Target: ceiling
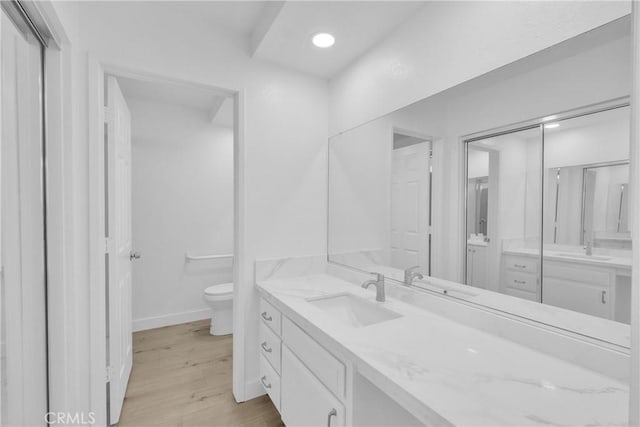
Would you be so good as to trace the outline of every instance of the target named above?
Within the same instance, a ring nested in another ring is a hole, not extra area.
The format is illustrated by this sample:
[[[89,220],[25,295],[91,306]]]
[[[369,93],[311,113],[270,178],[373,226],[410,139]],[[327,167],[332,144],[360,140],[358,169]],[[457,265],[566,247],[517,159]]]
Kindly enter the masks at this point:
[[[257,23],[254,29],[252,49],[252,56],[323,78],[329,79],[346,67],[398,27],[423,6],[425,2],[415,1],[290,1],[288,2],[276,2],[267,7],[267,13],[263,13],[263,21]],[[311,38],[316,32],[329,32],[335,36],[336,42],[333,47],[325,49],[318,48],[312,45]]]
[[[209,115],[212,124],[225,127],[233,127],[233,99],[219,92],[200,87],[140,80],[118,76],[117,80],[125,98],[134,98],[159,103],[177,105],[202,111]]]
[[[247,54],[254,58],[259,59],[326,79],[330,79],[397,28],[424,5],[424,1],[335,1],[238,1],[174,1],[154,3],[154,7],[171,8],[171,13],[181,15],[193,22],[204,23],[208,28],[235,38],[241,46],[246,46]],[[336,38],[336,45],[327,49],[321,49],[312,45],[311,36],[318,32],[331,32]]]

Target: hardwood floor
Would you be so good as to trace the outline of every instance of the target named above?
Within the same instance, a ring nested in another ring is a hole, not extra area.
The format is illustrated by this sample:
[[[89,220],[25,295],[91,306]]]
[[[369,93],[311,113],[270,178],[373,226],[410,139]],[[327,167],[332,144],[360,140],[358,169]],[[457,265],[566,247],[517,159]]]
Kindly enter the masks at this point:
[[[134,359],[132,372],[118,426],[283,426],[279,414],[266,395],[240,404],[236,403],[232,394],[232,336],[214,337],[209,334],[209,320],[184,324],[134,333],[133,340]]]

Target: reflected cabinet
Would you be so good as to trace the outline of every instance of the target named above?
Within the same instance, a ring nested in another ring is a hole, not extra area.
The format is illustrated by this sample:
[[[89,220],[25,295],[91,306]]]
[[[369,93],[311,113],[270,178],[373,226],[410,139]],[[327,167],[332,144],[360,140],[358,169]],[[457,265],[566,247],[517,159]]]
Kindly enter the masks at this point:
[[[630,302],[631,242],[629,230],[629,130],[630,112],[627,103],[597,107],[561,117],[550,116],[527,126],[473,137],[465,140],[466,206],[465,282],[469,285],[629,324]]]

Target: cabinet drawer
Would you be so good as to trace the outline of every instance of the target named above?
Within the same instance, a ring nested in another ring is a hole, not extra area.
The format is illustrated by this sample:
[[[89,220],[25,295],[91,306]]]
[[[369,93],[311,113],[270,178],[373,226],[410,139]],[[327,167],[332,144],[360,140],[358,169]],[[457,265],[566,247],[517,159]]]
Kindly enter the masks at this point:
[[[506,286],[508,287],[526,291],[534,293],[537,293],[538,284],[537,275],[510,270],[505,271],[505,276]]]
[[[538,262],[536,258],[532,258],[512,256],[508,255],[504,257],[504,264],[505,268],[511,270],[524,272],[529,273],[538,273]]]
[[[337,359],[310,337],[301,329],[285,317],[282,324],[283,340],[287,347],[288,346],[313,374],[315,374],[328,389],[340,398],[344,398],[345,388],[345,366]]]
[[[610,283],[610,271],[606,269],[602,269],[585,266],[584,264],[573,263],[569,262],[554,262],[545,262],[544,273],[543,271],[545,283],[548,277],[568,280],[587,284],[591,284],[606,287],[608,288]]]
[[[279,337],[264,324],[260,323],[260,335],[259,333],[260,341],[260,350],[262,355],[266,358],[277,373],[280,373],[281,349],[281,341]]]
[[[266,325],[268,325],[279,337],[281,333],[281,313],[265,300],[261,298],[260,301],[260,317]]]
[[[345,409],[343,404],[325,387],[299,358],[289,350],[286,343],[283,347],[283,370],[281,380],[282,386],[280,411],[285,424],[289,426],[325,426],[336,427],[345,425]]]
[[[280,412],[280,398],[281,380],[279,375],[275,371],[265,357],[260,356],[260,363],[259,370],[260,380],[264,389],[278,410]]]

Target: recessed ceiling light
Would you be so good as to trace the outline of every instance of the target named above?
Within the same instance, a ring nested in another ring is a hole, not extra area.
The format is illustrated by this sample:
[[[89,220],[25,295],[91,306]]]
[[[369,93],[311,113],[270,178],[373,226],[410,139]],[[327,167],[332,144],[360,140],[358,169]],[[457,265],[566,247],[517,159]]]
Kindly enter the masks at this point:
[[[557,118],[557,115],[550,115],[552,116],[547,116],[542,119],[542,121],[549,121],[553,120]]]
[[[312,37],[312,41],[315,46],[321,48],[327,48],[333,46],[335,42],[335,37],[332,35],[328,33],[317,33]]]
[[[551,129],[559,127],[561,125],[558,123],[552,123],[544,125],[545,129]]]

